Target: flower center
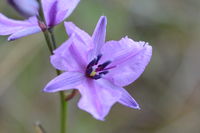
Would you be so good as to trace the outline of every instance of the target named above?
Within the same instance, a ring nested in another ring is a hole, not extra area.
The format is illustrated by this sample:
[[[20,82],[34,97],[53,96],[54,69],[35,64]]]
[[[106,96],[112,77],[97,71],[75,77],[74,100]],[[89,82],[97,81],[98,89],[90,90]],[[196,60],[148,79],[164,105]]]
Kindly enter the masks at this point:
[[[88,77],[96,80],[101,78],[101,77],[109,72],[108,70],[114,67],[107,67],[111,62],[112,61],[107,61],[102,64],[98,64],[99,60],[100,60],[102,56],[101,54],[99,55],[90,62],[87,66],[85,73],[86,76]]]

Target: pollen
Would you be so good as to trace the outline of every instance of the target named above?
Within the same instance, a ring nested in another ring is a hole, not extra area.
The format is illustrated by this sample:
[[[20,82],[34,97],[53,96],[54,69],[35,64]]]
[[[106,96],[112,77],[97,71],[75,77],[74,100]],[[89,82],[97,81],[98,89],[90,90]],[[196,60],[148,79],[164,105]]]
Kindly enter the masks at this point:
[[[94,72],[93,70],[90,74],[91,77],[95,76],[96,74],[95,70]]]

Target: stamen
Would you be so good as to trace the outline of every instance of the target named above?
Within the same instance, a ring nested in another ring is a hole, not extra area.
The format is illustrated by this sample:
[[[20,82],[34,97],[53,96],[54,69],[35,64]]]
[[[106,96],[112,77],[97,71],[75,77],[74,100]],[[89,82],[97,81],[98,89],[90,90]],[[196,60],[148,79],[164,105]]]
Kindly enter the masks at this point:
[[[97,65],[102,56],[102,54],[99,54],[97,57],[97,59],[95,65]]]
[[[90,72],[91,74],[93,70],[92,67],[91,68],[87,68],[86,71],[86,75],[90,75]]]
[[[92,78],[96,80],[101,78],[101,75],[96,75],[92,77]]]
[[[116,67],[117,66],[111,66],[106,68],[103,70],[108,70]]]
[[[94,59],[87,65],[87,69],[90,68],[96,64],[97,60],[96,58]]]
[[[107,61],[102,64],[98,65],[98,63],[100,60],[102,56],[100,53],[99,55],[88,64],[85,72],[85,75],[88,77],[96,80],[102,78],[102,76],[107,74],[109,71],[106,70],[113,68],[112,66],[107,68],[106,68],[111,62],[112,61]]]
[[[103,74],[104,75],[108,73],[108,71],[105,71],[101,72],[98,74],[102,75]]]
[[[110,61],[108,61],[104,63],[99,65],[98,66],[96,70],[97,71],[101,71],[102,70],[112,62]]]

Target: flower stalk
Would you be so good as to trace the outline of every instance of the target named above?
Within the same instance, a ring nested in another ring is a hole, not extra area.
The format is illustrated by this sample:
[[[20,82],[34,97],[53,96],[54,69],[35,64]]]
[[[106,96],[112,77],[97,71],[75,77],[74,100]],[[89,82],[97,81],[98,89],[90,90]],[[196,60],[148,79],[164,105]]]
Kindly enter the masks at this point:
[[[53,50],[55,50],[57,48],[54,34],[53,33],[53,28],[48,28],[46,23],[43,11],[42,6],[41,0],[38,0],[39,6],[40,6],[39,13],[39,21],[40,21],[47,27],[45,28],[40,26],[42,30],[47,44],[50,52],[51,54],[52,56],[53,54]],[[67,125],[66,127],[67,123],[67,102],[65,100],[65,95],[64,91],[61,91],[59,92],[60,96],[60,133],[66,133]],[[56,69],[57,76],[58,75],[62,74],[60,73],[62,72]],[[39,23],[40,25],[40,22]]]
[[[37,16],[38,20],[38,24],[42,30],[43,32],[43,34],[45,38],[47,45],[52,56],[53,54],[53,50],[50,38],[47,30],[47,26],[44,15],[42,5],[41,0],[38,0],[39,6],[39,15]]]
[[[60,91],[59,94],[60,92],[60,104],[61,104],[60,108],[61,106],[60,111],[60,133],[66,133],[67,125],[67,102],[65,100],[65,96],[64,91]]]
[[[52,43],[53,49],[56,49],[57,47],[55,38],[53,30],[53,28],[49,28],[48,30],[50,34],[51,40],[52,38]]]

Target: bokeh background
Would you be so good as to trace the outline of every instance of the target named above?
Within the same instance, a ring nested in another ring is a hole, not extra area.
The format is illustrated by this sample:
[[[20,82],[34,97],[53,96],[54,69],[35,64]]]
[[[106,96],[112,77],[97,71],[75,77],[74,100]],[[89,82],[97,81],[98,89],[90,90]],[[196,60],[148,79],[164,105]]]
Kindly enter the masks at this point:
[[[138,102],[142,109],[140,110],[135,110],[116,104],[112,109],[107,117],[105,122],[98,121],[94,119],[87,113],[78,109],[76,104],[80,96],[76,96],[73,100],[69,102],[68,119],[68,127],[69,133],[200,133],[200,43],[200,0],[82,0],[74,12],[68,19],[68,21],[73,21],[80,27],[91,34],[98,20],[101,15],[106,15],[108,19],[107,34],[107,40],[118,40],[123,36],[127,35],[137,41],[142,40],[147,41],[153,46],[153,55],[150,63],[141,77],[131,85],[126,87],[127,89]],[[48,133],[56,133],[59,125],[59,98],[58,94],[48,94],[41,92],[42,89],[47,82],[56,76],[53,68],[49,62],[49,53],[42,34],[40,33],[11,42],[7,42],[7,37],[0,37],[0,133],[35,133],[34,124],[36,121],[40,121]],[[0,0],[0,12],[12,18],[19,19],[23,19],[18,13],[7,4],[6,0]],[[67,39],[63,25],[61,24],[55,28],[56,37],[56,41],[60,44]]]

